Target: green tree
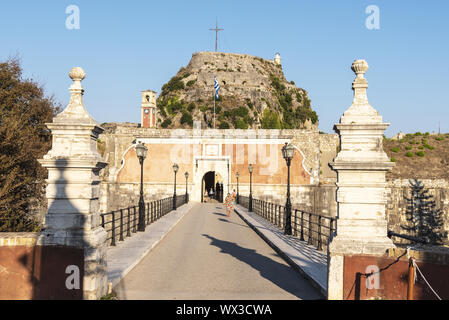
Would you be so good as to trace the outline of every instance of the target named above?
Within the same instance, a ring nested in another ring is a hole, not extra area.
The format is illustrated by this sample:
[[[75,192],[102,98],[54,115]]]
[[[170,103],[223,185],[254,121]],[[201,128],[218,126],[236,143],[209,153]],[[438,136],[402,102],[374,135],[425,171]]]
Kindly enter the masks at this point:
[[[429,244],[436,245],[442,245],[448,243],[448,233],[444,229],[444,221],[443,219],[444,213],[441,209],[437,209],[433,196],[429,194],[429,190],[425,189],[424,184],[416,179],[413,181],[409,181],[411,188],[411,198],[405,197],[408,204],[406,212],[406,216],[407,224],[400,226],[410,234],[418,238],[428,240]]]
[[[263,115],[261,121],[261,125],[262,129],[281,129],[281,123],[278,114],[274,111],[272,111],[268,108],[264,110]]]
[[[45,125],[60,111],[60,106],[55,101],[53,97],[45,97],[43,87],[32,80],[23,78],[20,63],[16,58],[0,63],[0,232],[21,232],[36,231],[40,230],[40,225],[30,211],[30,207],[34,203],[43,201],[44,189],[44,181],[48,172],[36,161],[45,155],[51,147],[51,134]]]
[[[193,127],[193,118],[191,114],[187,112],[183,112],[181,119],[181,124],[185,124],[185,123],[189,125],[191,127]]]

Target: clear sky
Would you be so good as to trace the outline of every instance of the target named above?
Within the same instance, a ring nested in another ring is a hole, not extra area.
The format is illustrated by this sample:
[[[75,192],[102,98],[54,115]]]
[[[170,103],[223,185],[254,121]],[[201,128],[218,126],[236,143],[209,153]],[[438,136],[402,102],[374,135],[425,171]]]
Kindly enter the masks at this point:
[[[442,132],[449,132],[449,36],[449,0],[414,1],[394,0],[279,0],[275,1],[233,0],[150,1],[56,0],[28,1],[23,0],[3,1],[0,5],[0,60],[19,54],[26,77],[31,77],[44,84],[47,94],[53,94],[65,107],[69,99],[68,87],[72,84],[67,74],[72,66],[82,66],[88,77],[82,82],[85,89],[85,106],[98,122],[140,122],[140,91],[146,89],[158,91],[181,67],[186,65],[195,51],[214,51],[215,34],[207,29],[215,27],[216,17],[224,30],[219,35],[219,51],[251,54],[271,60],[276,52],[280,52],[286,77],[308,91],[320,119],[320,131],[333,132],[332,127],[352,102],[351,84],[355,76],[349,68],[355,59],[366,59],[371,67],[366,76],[369,82],[368,96],[371,103],[391,125],[387,132],[388,137],[401,130],[405,132],[436,132],[440,123]],[[80,11],[80,29],[72,30],[66,29],[66,7],[76,4]],[[366,27],[366,19],[371,15],[364,12],[370,4],[379,7],[379,30],[371,30]]]

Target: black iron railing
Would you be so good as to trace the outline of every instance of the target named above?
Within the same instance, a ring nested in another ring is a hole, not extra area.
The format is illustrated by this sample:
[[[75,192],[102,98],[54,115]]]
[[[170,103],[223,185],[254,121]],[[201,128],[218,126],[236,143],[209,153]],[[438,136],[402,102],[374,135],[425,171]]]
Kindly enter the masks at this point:
[[[110,246],[116,246],[117,241],[124,241],[127,237],[131,237],[133,233],[137,233],[137,229],[139,216],[139,206],[133,206],[127,208],[113,211],[106,213],[100,214],[101,220],[101,226],[107,231],[108,235],[107,241],[110,241]],[[173,197],[162,199],[145,203],[145,225],[148,225],[156,221],[173,210]],[[186,203],[186,195],[176,196],[176,206],[178,207]]]
[[[298,237],[302,241],[307,241],[307,244],[316,246],[318,250],[323,250],[329,244],[329,239],[335,231],[335,218],[325,216],[313,213],[309,213],[299,209],[292,209],[292,215],[291,219],[293,236]],[[277,226],[283,229],[285,226],[285,206],[280,205],[253,198],[253,211],[260,216]],[[239,204],[247,209],[249,208],[249,197],[241,196],[239,198]]]
[[[392,231],[388,231],[388,236],[391,240],[392,237],[395,237],[408,240],[412,242],[413,243],[429,244],[430,243],[429,239],[423,239],[408,235],[399,234]]]

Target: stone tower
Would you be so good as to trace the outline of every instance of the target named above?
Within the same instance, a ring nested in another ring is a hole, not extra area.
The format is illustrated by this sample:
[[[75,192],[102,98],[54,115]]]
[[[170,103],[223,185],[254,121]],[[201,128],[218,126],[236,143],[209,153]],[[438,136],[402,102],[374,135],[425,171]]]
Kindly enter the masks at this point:
[[[151,90],[146,90],[142,92],[141,117],[141,126],[145,128],[155,128],[156,126],[156,92]]]
[[[281,57],[279,53],[276,53],[274,59],[275,64],[280,65],[281,65]]]

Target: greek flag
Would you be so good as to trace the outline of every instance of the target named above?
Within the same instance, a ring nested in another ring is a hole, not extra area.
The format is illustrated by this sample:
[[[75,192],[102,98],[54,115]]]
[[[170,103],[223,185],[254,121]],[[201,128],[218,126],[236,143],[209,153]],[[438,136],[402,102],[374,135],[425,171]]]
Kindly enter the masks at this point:
[[[215,94],[215,98],[218,99],[219,97],[218,91],[219,93],[220,88],[219,84],[215,76],[214,77],[214,82]]]

